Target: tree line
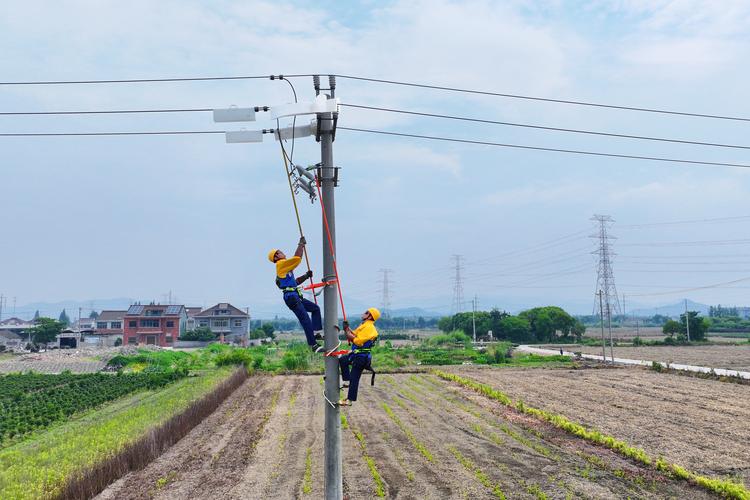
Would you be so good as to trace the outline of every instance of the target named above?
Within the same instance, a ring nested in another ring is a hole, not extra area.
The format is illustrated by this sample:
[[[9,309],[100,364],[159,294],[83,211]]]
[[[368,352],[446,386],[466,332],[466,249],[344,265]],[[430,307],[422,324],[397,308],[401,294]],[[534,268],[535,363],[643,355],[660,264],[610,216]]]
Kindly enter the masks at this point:
[[[472,312],[465,312],[442,318],[438,322],[439,329],[445,332],[460,330],[471,336],[475,321],[476,325],[477,339],[488,340],[490,331],[494,340],[508,340],[515,343],[532,342],[579,342],[585,331],[586,327],[583,323],[569,314],[560,307],[551,306],[530,309],[522,312],[515,316],[495,308],[490,311],[477,311],[472,319]]]

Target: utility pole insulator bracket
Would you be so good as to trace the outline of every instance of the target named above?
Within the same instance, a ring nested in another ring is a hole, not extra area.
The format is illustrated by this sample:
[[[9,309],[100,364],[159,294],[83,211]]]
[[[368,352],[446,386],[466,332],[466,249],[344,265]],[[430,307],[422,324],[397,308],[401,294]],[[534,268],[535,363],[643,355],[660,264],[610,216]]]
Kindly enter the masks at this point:
[[[313,114],[338,112],[339,99],[329,99],[324,95],[317,95],[314,101],[310,102],[292,103],[285,105],[270,107],[271,119],[276,119],[286,117]]]

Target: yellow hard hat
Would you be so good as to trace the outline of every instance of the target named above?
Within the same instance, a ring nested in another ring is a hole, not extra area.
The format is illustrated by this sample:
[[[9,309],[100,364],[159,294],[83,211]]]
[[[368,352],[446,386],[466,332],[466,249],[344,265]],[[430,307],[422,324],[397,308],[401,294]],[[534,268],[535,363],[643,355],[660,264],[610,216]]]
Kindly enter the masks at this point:
[[[366,310],[369,312],[373,319],[373,321],[377,321],[381,316],[381,315],[380,311],[376,308],[372,307]]]
[[[268,254],[268,260],[273,263],[274,261],[275,256],[278,251],[278,249],[272,249]]]

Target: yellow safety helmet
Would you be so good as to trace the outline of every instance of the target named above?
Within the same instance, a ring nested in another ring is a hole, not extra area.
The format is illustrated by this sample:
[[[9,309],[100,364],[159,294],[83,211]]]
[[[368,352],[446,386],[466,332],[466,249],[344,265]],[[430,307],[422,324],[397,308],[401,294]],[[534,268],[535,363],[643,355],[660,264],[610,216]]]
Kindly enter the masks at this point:
[[[369,312],[373,319],[373,321],[377,321],[381,316],[381,315],[380,311],[376,308],[372,307],[366,310]]]
[[[268,254],[268,260],[273,263],[274,263],[275,256],[278,251],[278,249],[272,249]]]

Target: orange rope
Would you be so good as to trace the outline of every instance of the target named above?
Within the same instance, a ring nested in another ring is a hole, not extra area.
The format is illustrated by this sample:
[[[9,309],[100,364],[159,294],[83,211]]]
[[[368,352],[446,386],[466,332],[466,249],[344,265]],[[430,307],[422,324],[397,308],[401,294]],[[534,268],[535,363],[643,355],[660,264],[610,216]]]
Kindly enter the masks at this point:
[[[341,305],[343,320],[347,322],[347,320],[339,275],[337,267],[337,261],[334,247],[328,221],[323,201],[319,178],[316,176],[315,184],[316,186],[320,203],[324,225],[327,235],[330,251],[331,251],[338,292]]]

